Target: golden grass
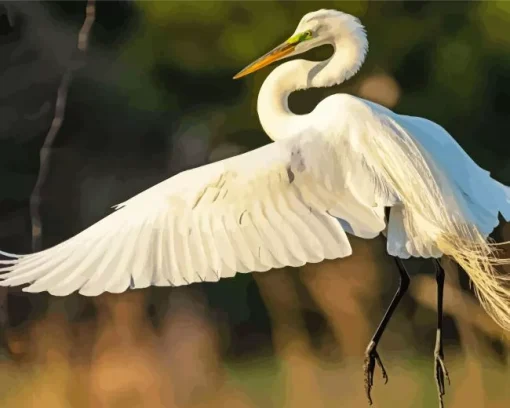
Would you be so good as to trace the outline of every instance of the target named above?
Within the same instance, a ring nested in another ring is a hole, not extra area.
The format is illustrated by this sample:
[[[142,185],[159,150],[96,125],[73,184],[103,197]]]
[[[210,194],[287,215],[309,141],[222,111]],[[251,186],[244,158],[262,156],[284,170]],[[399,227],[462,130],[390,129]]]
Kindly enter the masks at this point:
[[[55,311],[21,331],[8,333],[10,349],[19,357],[17,362],[6,360],[0,364],[0,407],[5,408],[90,408],[129,408],[133,407],[166,408],[291,408],[368,407],[364,394],[362,367],[364,349],[395,288],[398,274],[391,259],[385,255],[383,240],[366,241],[353,240],[354,256],[347,259],[306,266],[300,272],[284,269],[254,276],[271,319],[274,355],[244,360],[226,361],[224,355],[225,334],[211,317],[200,290],[178,289],[171,292],[169,310],[159,331],[153,328],[144,313],[144,304],[148,291],[134,291],[119,296],[107,295],[95,299],[98,312],[97,319],[72,324]],[[510,404],[510,371],[488,346],[484,337],[496,340],[504,339],[501,329],[487,317],[473,298],[460,289],[455,268],[448,267],[445,312],[456,320],[462,347],[446,347],[446,361],[452,380],[445,399],[447,408],[475,407],[502,408]],[[411,284],[411,295],[422,309],[409,316],[409,303],[403,303],[383,339],[379,350],[391,379],[386,386],[377,370],[373,394],[375,407],[427,408],[438,406],[433,375],[433,341],[425,346],[431,352],[423,354],[423,340],[413,333],[413,327],[427,327],[434,332],[435,282],[432,276],[419,275]],[[330,330],[320,339],[311,337],[303,318],[302,310],[313,310],[325,316]]]

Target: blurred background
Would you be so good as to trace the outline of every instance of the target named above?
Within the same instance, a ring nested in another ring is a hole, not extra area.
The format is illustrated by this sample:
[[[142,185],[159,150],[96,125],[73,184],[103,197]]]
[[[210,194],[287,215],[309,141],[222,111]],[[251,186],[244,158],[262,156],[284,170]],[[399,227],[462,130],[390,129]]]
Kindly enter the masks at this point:
[[[510,103],[510,1],[381,1],[98,1],[87,52],[77,51],[78,35],[85,18],[86,1],[0,2],[0,248],[18,254],[32,251],[29,201],[40,170],[40,151],[52,123],[59,84],[66,72],[73,70],[63,124],[55,139],[41,188],[42,247],[46,248],[67,239],[111,212],[111,206],[178,172],[269,143],[255,114],[257,92],[271,68],[235,82],[232,75],[289,36],[304,13],[321,8],[335,8],[358,16],[367,28],[371,51],[358,76],[338,88],[304,91],[291,95],[291,108],[296,112],[310,111],[319,100],[332,93],[346,92],[372,100],[404,114],[427,117],[443,125],[481,166],[491,171],[495,178],[510,186],[510,139],[508,135]],[[152,288],[90,298],[74,295],[64,298],[22,293],[18,288],[1,291],[0,407],[162,407],[289,408],[366,407],[362,368],[364,351],[398,284],[398,273],[392,259],[386,254],[384,238],[364,241],[352,237],[353,257],[281,270],[177,288]],[[509,407],[510,397],[509,339],[477,305],[464,274],[447,261],[442,261],[448,273],[445,292],[445,359],[452,381],[446,396],[447,407]],[[376,368],[373,406],[426,408],[438,405],[432,367],[437,315],[434,268],[430,260],[405,261],[413,276],[410,293],[403,300],[378,349],[391,378],[386,386]],[[495,240],[510,240],[510,226],[502,224],[494,233]],[[331,50],[324,48],[306,54],[309,59],[325,59]]]

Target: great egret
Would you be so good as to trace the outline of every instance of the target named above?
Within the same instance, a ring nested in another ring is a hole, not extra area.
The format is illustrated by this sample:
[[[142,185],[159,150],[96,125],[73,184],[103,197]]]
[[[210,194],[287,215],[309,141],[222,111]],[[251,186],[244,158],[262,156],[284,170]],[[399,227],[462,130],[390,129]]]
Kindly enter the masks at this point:
[[[510,292],[506,284],[508,278],[497,271],[496,266],[509,261],[497,258],[496,248],[485,239],[498,224],[498,213],[510,220],[510,189],[494,180],[472,160],[442,127],[426,119],[400,115],[374,103],[345,94],[336,94],[325,99],[309,114],[295,115],[288,108],[288,94],[299,89],[336,85],[353,76],[363,64],[368,45],[364,28],[356,17],[334,10],[320,10],[305,15],[290,38],[234,76],[239,78],[281,59],[299,54],[326,43],[334,47],[334,54],[324,62],[294,60],[281,65],[270,74],[260,90],[257,107],[262,127],[274,142],[251,152],[181,173],[116,206],[115,212],[72,238],[49,249],[29,255],[10,255],[12,260],[3,261],[1,286],[29,284],[23,291],[65,295],[78,290],[82,295],[94,296],[106,291],[115,293],[151,285],[176,286],[234,276],[238,272],[260,271],[349,256],[352,251],[346,233],[365,238],[374,238],[382,232],[387,236],[387,252],[396,258],[402,283],[367,349],[365,364],[366,391],[369,401],[375,363],[383,368],[376,350],[380,338],[395,308],[408,286],[409,277],[400,259],[415,256],[438,258],[444,253],[457,261],[468,273],[485,308],[503,328],[510,328]],[[441,403],[444,390],[444,370],[441,331],[443,272],[438,261],[438,335],[435,354],[436,376]],[[384,212],[390,206],[389,218]]]

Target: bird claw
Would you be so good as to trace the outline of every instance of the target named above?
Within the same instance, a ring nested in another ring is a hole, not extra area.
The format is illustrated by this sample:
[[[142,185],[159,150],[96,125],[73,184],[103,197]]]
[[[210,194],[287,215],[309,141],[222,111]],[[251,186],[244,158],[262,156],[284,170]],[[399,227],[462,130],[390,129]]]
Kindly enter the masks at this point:
[[[372,405],[371,391],[373,384],[373,380],[376,363],[380,368],[382,372],[382,376],[385,381],[385,385],[388,381],[388,376],[383,364],[377,351],[374,343],[372,342],[367,349],[365,354],[364,369],[365,385],[365,389],[369,405]]]
[[[436,383],[438,391],[439,404],[440,408],[444,407],[443,397],[445,394],[445,376],[448,382],[448,385],[450,385],[450,380],[449,375],[444,362],[444,356],[440,353],[435,353],[435,360],[434,367]]]

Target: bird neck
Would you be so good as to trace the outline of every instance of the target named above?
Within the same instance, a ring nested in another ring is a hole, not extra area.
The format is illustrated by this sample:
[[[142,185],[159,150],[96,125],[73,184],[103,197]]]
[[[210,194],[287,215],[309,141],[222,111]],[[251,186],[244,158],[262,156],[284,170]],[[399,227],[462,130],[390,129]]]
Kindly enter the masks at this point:
[[[330,42],[335,51],[330,58],[324,61],[317,62],[299,59],[287,62],[274,69],[263,84],[259,93],[257,104],[257,108],[261,125],[270,138],[275,140],[294,136],[299,131],[303,131],[309,123],[307,119],[309,114],[301,115],[294,114],[289,108],[288,103],[289,94],[297,90],[319,87],[328,87],[342,83],[356,73],[364,62],[368,44],[364,35],[354,35],[346,37]]]

